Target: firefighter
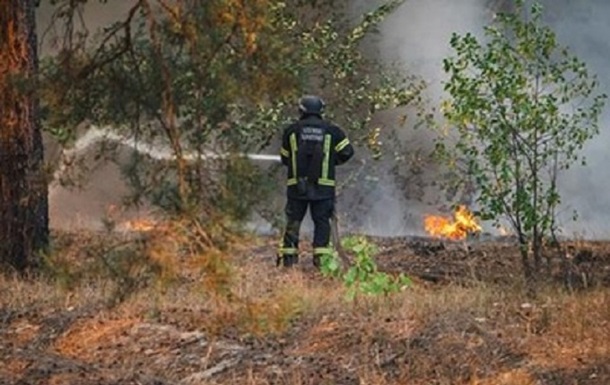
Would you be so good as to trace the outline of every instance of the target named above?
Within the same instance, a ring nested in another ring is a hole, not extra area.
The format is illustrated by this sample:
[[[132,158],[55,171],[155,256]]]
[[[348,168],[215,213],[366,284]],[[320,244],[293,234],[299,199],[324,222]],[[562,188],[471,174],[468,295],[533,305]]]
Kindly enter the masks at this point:
[[[319,96],[303,96],[299,103],[300,118],[284,129],[280,153],[282,162],[287,167],[287,201],[285,209],[287,223],[278,257],[277,264],[286,267],[291,267],[298,263],[299,234],[301,223],[309,209],[314,224],[313,251],[313,265],[319,269],[322,255],[334,252],[330,243],[330,221],[335,209],[335,166],[347,162],[354,154],[354,149],[342,129],[323,118],[325,104]]]

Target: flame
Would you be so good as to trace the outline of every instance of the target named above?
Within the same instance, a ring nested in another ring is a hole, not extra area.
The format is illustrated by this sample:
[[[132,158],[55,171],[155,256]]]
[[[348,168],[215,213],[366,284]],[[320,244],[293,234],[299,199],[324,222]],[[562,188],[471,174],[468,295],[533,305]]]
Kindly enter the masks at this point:
[[[446,217],[429,215],[425,217],[424,222],[425,229],[428,234],[436,237],[447,238],[453,240],[460,240],[465,239],[468,235],[470,233],[480,232],[482,229],[471,212],[464,206],[459,206],[454,214],[454,220]]]

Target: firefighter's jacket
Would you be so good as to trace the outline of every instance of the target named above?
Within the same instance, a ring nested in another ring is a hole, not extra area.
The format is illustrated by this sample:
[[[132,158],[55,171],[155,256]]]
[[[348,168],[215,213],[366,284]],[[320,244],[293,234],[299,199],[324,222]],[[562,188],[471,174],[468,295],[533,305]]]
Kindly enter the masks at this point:
[[[301,118],[284,129],[280,153],[282,162],[287,168],[287,194],[289,198],[315,200],[335,198],[335,166],[345,163],[354,155],[353,147],[341,128],[327,121],[316,115],[309,115]]]

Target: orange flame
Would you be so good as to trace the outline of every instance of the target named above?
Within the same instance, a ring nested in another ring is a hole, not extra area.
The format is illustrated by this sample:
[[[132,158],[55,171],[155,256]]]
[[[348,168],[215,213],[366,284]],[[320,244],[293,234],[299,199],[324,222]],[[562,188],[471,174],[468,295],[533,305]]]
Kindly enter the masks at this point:
[[[480,232],[482,229],[471,212],[464,206],[459,206],[454,214],[454,220],[440,216],[426,216],[424,220],[425,231],[432,236],[454,240],[460,240],[465,239],[468,235],[470,233]]]

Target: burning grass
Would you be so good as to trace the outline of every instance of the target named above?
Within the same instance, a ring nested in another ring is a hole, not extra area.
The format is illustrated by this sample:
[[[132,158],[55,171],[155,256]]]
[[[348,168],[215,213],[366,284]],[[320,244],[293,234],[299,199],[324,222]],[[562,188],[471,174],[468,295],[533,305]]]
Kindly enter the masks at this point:
[[[337,281],[324,279],[309,266],[310,260],[303,258],[301,267],[291,272],[274,268],[274,242],[257,239],[239,243],[226,251],[194,246],[192,240],[206,238],[180,229],[155,234],[153,239],[136,241],[137,247],[120,255],[130,261],[119,275],[108,274],[95,259],[96,253],[107,253],[123,240],[85,238],[62,242],[63,253],[51,261],[55,267],[52,275],[28,280],[0,276],[0,339],[0,374],[11,382],[42,383],[50,381],[85,384],[133,382],[165,384],[279,384],[477,384],[482,385],[586,383],[604,385],[610,382],[608,335],[610,331],[610,293],[604,285],[573,293],[556,286],[549,286],[532,299],[518,283],[476,281],[466,285],[456,283],[415,286],[391,296],[359,297],[353,302],[345,301],[345,288]],[[408,248],[394,248],[392,258],[415,259]],[[139,282],[122,288],[131,290],[118,301],[111,301],[122,283],[132,281]],[[445,260],[431,255],[426,259],[432,266]],[[471,251],[464,258],[473,257],[473,264],[483,260]],[[69,285],[63,284],[62,274],[71,276]]]
[[[475,217],[465,206],[458,206],[453,215],[453,219],[447,217],[435,215],[427,215],[424,219],[424,227],[427,233],[433,237],[444,238],[452,240],[461,240],[466,239],[469,234],[480,232],[482,229]]]

